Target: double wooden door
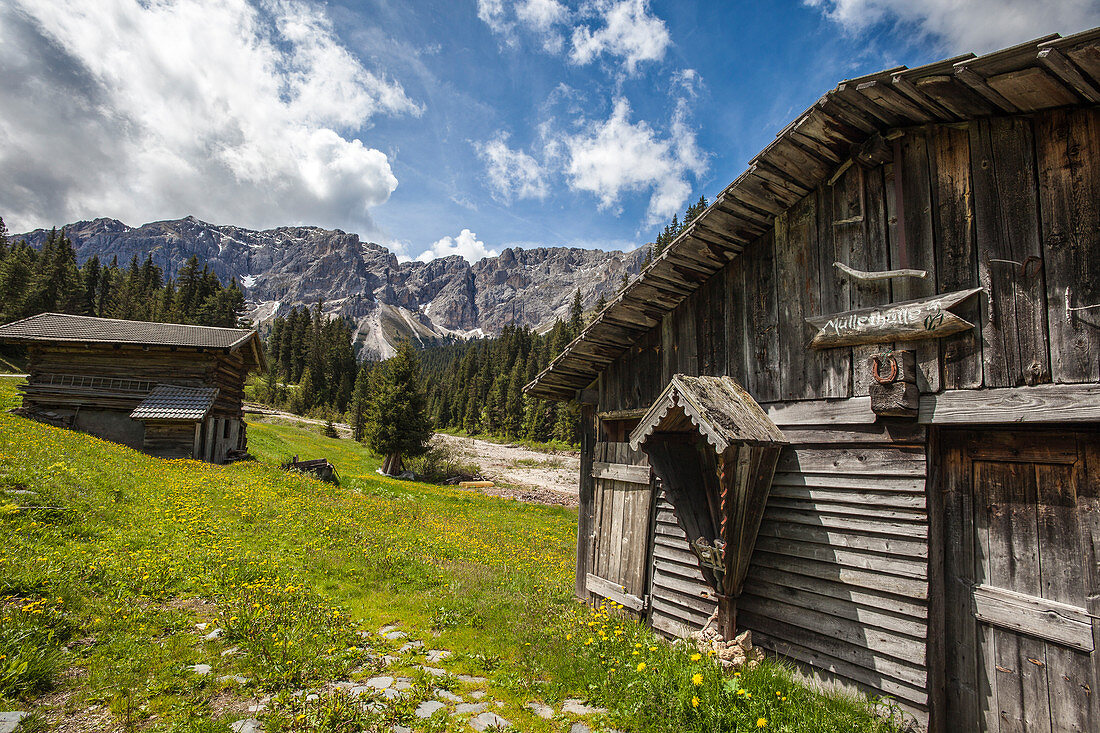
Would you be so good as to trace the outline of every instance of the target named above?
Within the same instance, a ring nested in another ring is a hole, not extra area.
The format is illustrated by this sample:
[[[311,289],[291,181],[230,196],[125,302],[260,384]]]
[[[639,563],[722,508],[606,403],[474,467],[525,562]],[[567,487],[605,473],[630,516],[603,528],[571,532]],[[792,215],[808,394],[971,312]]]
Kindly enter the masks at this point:
[[[1097,563],[1100,558],[1100,434],[1085,432],[1001,431],[943,432],[941,440],[944,534],[945,727],[946,731],[1004,733],[1010,731],[1077,732],[1100,731],[1098,675],[1100,594]]]

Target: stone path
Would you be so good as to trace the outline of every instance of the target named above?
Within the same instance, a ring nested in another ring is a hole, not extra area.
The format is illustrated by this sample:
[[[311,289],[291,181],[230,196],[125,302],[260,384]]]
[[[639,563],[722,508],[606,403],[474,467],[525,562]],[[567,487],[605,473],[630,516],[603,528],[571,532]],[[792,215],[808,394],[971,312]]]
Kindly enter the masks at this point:
[[[0,712],[0,733],[13,733],[21,720],[30,714],[26,712],[20,712],[12,711],[10,712]]]
[[[454,721],[447,730],[473,730],[479,733],[514,730],[503,701],[495,698],[487,688],[489,680],[483,676],[452,672],[445,668],[456,658],[449,649],[427,648],[424,641],[414,638],[415,631],[393,624],[382,627],[376,634],[360,632],[364,640],[374,637],[402,645],[395,651],[378,658],[388,671],[361,681],[337,680],[316,689],[295,691],[290,695],[309,701],[319,700],[324,693],[342,690],[373,710],[384,711],[386,703],[415,694],[413,716],[417,722],[450,718]],[[530,700],[525,706],[530,713],[544,720],[560,721],[559,729],[571,733],[591,733],[602,728],[598,724],[609,712],[579,699],[563,700],[559,710],[543,702]],[[247,708],[248,716],[231,723],[232,733],[261,733],[263,729],[263,714],[272,702],[272,697],[256,698]],[[198,635],[206,641],[217,641],[221,630],[205,624],[195,626]],[[251,681],[239,675],[220,674],[217,681],[246,687]],[[413,680],[418,671],[439,681],[428,690]],[[196,663],[187,669],[198,675],[213,675],[212,665]],[[413,733],[413,728],[395,724],[392,733]],[[0,733],[9,733],[15,727],[4,728],[4,714],[0,714]],[[236,647],[221,652],[222,658],[239,653]],[[401,670],[409,670],[410,676],[401,676]]]

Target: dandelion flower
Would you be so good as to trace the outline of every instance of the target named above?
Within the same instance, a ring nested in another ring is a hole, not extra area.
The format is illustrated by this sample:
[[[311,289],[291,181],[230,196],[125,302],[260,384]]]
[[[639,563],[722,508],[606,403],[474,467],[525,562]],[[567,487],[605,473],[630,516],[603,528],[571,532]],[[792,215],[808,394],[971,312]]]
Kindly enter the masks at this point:
[[[691,702],[693,708],[697,708],[700,704],[700,700],[697,696],[693,696]]]
[[[692,660],[690,661],[699,661],[701,658],[701,654],[697,653],[691,655],[690,659]]]
[[[692,677],[692,683],[697,686],[701,685],[703,681],[703,675],[700,673],[695,673]]]
[[[640,662],[637,666],[637,671],[640,672],[644,671],[646,668],[646,663],[644,662]]]
[[[761,717],[756,720],[756,728],[763,728],[767,726],[767,721],[765,718]]]

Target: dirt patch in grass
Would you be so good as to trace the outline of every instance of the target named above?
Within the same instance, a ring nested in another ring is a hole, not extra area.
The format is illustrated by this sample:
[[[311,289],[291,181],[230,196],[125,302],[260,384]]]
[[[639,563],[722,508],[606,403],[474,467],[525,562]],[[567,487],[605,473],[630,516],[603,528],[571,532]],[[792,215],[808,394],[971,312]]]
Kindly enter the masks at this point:
[[[457,453],[480,466],[482,475],[498,484],[495,488],[479,490],[488,495],[550,505],[574,506],[578,504],[580,461],[577,453],[563,453],[551,456],[516,445],[498,443],[466,437],[455,436],[439,433],[436,437]]]

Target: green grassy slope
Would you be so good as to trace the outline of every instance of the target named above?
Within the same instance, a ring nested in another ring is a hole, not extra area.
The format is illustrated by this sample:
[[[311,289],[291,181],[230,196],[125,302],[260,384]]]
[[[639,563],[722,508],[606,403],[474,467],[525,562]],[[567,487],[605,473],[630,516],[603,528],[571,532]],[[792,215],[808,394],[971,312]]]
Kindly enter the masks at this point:
[[[523,731],[567,731],[568,717],[543,720],[523,706],[529,700],[584,696],[611,708],[610,722],[621,729],[662,731],[750,729],[829,731],[885,730],[859,701],[816,696],[793,684],[784,668],[765,664],[739,681],[740,694],[720,680],[713,663],[659,643],[646,628],[603,612],[589,613],[570,599],[577,513],[379,477],[377,459],[351,441],[329,439],[297,428],[250,424],[249,447],[260,460],[228,466],[156,459],[114,444],[0,413],[0,550],[0,709],[37,709],[28,730],[66,715],[106,715],[123,729],[226,732],[230,721],[247,716],[243,702],[258,695],[317,688],[337,679],[364,679],[383,670],[379,656],[399,646],[376,633],[382,624],[397,623],[414,639],[455,653],[438,680],[415,670],[425,659],[404,655],[385,673],[411,676],[417,683],[409,698],[380,704],[367,718],[336,691],[309,703],[280,696],[264,715],[268,730],[389,730],[394,723],[417,724],[420,730],[470,730],[444,714],[426,722],[411,717],[413,702],[443,685],[464,694],[471,686],[452,675],[463,672],[488,677],[488,695],[504,703],[497,710]],[[332,459],[343,477],[339,487],[283,472],[275,464],[291,454]],[[0,406],[14,405],[16,380],[0,378]],[[225,630],[222,637],[206,642],[193,626],[201,620]],[[198,677],[187,666],[209,663],[214,674]],[[249,679],[243,686],[216,678],[233,673]],[[690,682],[697,672],[707,683]]]

